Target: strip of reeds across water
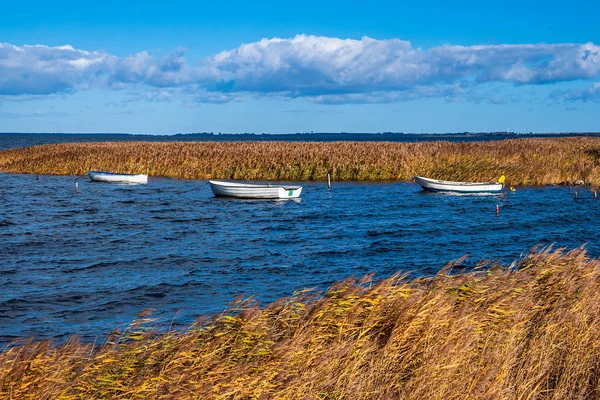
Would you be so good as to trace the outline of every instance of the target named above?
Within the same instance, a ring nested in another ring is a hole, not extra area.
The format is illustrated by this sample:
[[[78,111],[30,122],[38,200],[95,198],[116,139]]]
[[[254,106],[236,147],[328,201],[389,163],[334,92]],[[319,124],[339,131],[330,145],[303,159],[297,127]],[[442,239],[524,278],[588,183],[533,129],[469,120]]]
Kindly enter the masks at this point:
[[[408,280],[400,274],[372,285],[368,278],[358,281],[348,280],[333,286],[322,297],[303,291],[259,309],[248,299],[238,301],[227,314],[201,320],[179,332],[158,332],[143,327],[151,320],[144,314],[124,332],[114,335],[98,348],[72,340],[56,347],[45,341],[14,345],[0,353],[0,397],[7,399],[155,398],[182,399],[397,399],[552,399],[599,398],[600,391],[600,260],[589,258],[582,248],[567,252],[547,249],[533,252],[511,267],[493,265],[453,275],[451,264],[434,277]]]
[[[153,142],[68,143],[55,145],[46,145],[0,151],[0,172],[70,175],[83,175],[90,169],[126,173],[142,173],[150,175],[188,179],[204,179],[217,178],[255,180],[287,180],[292,181],[325,180],[330,173],[333,180],[409,180],[415,175],[458,181],[491,181],[504,174],[511,185],[537,185],[558,184],[580,180],[597,185],[600,181],[600,138],[521,139],[481,142],[459,143],[446,141],[409,143],[376,142]]]

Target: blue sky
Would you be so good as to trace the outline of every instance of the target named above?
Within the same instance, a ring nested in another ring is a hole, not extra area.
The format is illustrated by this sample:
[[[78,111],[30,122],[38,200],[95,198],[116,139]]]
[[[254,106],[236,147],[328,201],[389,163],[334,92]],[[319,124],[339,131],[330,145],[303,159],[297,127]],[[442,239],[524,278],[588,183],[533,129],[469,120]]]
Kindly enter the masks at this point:
[[[596,21],[600,4],[588,1],[422,2],[365,1],[237,2],[120,2],[110,0],[102,2],[60,1],[3,4],[0,14],[0,132],[125,132],[140,133],[219,132],[260,132],[281,133],[314,131],[379,132],[384,131],[427,132],[482,131],[600,131],[600,30]]]

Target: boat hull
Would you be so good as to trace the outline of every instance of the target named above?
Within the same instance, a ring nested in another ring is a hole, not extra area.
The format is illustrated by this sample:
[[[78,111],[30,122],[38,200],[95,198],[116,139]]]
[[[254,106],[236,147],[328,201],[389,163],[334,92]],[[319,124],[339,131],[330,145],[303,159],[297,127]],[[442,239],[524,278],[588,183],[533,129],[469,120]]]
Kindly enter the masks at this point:
[[[297,186],[263,185],[257,184],[248,184],[231,182],[213,181],[209,181],[211,189],[215,196],[222,197],[230,197],[250,199],[286,199],[299,198],[303,187]]]
[[[477,182],[459,182],[445,181],[415,176],[415,180],[424,190],[436,192],[474,193],[497,193],[502,191],[502,184],[497,182],[489,182],[485,183]]]
[[[101,182],[120,183],[145,184],[147,184],[148,180],[148,176],[143,174],[121,174],[102,171],[88,171],[88,175],[91,181]]]

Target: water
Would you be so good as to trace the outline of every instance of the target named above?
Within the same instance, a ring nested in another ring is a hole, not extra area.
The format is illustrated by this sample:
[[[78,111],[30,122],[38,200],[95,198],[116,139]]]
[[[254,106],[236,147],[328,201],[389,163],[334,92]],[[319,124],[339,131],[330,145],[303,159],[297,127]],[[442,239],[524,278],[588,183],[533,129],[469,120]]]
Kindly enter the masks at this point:
[[[376,280],[400,271],[410,271],[413,276],[434,274],[446,263],[469,253],[467,267],[485,259],[516,260],[537,244],[576,247],[586,243],[590,254],[600,257],[600,199],[595,200],[590,192],[580,192],[580,200],[574,201],[571,187],[525,188],[498,196],[458,196],[424,193],[413,183],[336,183],[329,193],[323,183],[305,183],[300,201],[250,201],[214,198],[206,182],[153,178],[144,186],[112,185],[79,180],[79,194],[74,194],[75,177],[40,176],[38,182],[33,175],[0,174],[0,344],[24,336],[62,340],[75,333],[88,340],[105,335],[115,327],[125,327],[143,308],[154,308],[163,326],[187,324],[200,315],[221,312],[233,298],[245,292],[266,303],[308,286],[321,290],[351,275],[359,277],[374,271]],[[494,215],[498,203],[501,215]]]
[[[457,142],[484,141],[511,139],[519,137],[553,137],[586,136],[600,137],[600,133],[583,133],[571,134],[567,133],[555,134],[529,134],[525,135],[500,133],[454,134],[414,134],[392,133],[373,134],[365,133],[334,133],[253,135],[255,134],[232,134],[214,135],[210,133],[167,135],[117,134],[81,134],[73,133],[69,134],[61,133],[34,134],[12,133],[0,133],[0,150],[46,144],[54,144],[68,142],[83,142],[148,141],[161,142],[184,141],[314,141],[380,141],[403,142],[436,141],[443,140]]]

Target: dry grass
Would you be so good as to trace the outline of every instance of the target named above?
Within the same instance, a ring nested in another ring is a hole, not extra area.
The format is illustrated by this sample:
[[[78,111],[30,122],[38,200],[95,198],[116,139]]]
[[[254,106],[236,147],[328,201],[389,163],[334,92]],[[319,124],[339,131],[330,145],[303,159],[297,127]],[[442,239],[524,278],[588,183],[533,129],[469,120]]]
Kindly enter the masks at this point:
[[[512,185],[537,185],[556,184],[581,179],[597,185],[600,180],[600,138],[559,138],[555,139],[515,139],[498,141],[462,143],[444,142],[395,143],[387,142],[324,142],[302,143],[280,142],[168,142],[73,143],[54,145],[47,145],[0,151],[0,172],[72,175],[84,175],[89,168],[126,173],[145,173],[150,175],[190,179],[224,178],[256,180],[325,180],[329,172],[334,180],[407,180],[416,175],[452,180],[471,181],[491,181],[505,174]]]
[[[549,250],[534,252],[511,268],[493,266],[467,273],[451,274],[451,266],[445,267],[435,278],[410,280],[398,275],[373,285],[367,280],[337,284],[321,297],[302,292],[259,309],[246,301],[237,302],[238,311],[198,322],[182,332],[157,333],[143,328],[148,316],[141,317],[128,330],[96,349],[73,340],[54,348],[47,340],[11,347],[0,353],[0,397],[7,399],[116,399],[120,398],[217,399],[588,399],[600,398],[600,261],[588,257],[582,249],[566,253]]]

